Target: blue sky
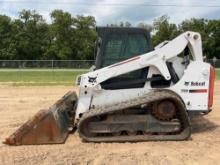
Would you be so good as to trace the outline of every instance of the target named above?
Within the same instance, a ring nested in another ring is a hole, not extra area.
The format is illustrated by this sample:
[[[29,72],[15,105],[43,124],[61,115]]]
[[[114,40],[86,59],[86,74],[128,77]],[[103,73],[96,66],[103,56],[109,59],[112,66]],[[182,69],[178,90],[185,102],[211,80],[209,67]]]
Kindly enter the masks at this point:
[[[163,4],[192,5],[220,5],[220,0],[214,0],[210,1],[204,0],[156,0],[134,0],[136,1],[128,0],[91,0],[89,1],[83,0],[35,0],[0,0],[0,14],[4,14],[15,18],[18,16],[18,12],[24,9],[28,9],[35,10],[43,16],[50,23],[50,12],[55,9],[62,9],[69,12],[74,15],[78,14],[83,15],[91,15],[95,16],[98,25],[104,25],[114,23],[118,23],[121,21],[128,21],[135,25],[140,22],[143,22],[151,24],[155,18],[165,14],[169,15],[172,22],[177,23],[181,22],[183,20],[188,19],[193,17],[197,18],[220,19],[220,7],[216,8],[211,7],[207,8],[193,7],[152,7],[142,6],[133,4]],[[101,5],[104,4],[129,4],[127,5],[119,5],[121,6],[113,5]]]

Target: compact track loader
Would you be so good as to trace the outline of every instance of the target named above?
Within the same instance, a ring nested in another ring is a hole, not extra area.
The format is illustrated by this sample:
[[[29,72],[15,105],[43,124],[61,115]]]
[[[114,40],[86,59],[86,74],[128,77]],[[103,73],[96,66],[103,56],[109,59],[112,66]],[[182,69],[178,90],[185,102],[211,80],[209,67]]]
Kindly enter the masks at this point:
[[[69,92],[47,110],[42,110],[36,115],[22,126],[14,133],[6,139],[4,143],[12,145],[39,144],[64,143],[69,133],[76,129],[83,140],[89,142],[119,142],[136,141],[159,140],[185,140],[189,138],[191,133],[191,128],[189,116],[190,113],[198,114],[210,112],[213,103],[214,73],[214,68],[209,64],[203,61],[201,38],[199,33],[189,31],[182,34],[170,41],[166,41],[153,48],[151,42],[149,32],[143,29],[137,28],[117,28],[102,27],[97,28],[98,38],[96,43],[97,47],[97,51],[95,67],[89,72],[78,77],[79,93],[78,98],[75,92]]]

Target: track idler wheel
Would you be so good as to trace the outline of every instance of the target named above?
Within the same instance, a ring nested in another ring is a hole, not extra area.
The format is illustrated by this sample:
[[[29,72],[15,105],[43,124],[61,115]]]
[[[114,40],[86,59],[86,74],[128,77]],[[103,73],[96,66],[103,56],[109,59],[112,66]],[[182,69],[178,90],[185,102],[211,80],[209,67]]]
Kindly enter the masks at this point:
[[[153,116],[158,119],[164,121],[168,121],[174,118],[176,114],[176,108],[173,102],[169,100],[165,100],[158,102],[154,103],[152,111]]]

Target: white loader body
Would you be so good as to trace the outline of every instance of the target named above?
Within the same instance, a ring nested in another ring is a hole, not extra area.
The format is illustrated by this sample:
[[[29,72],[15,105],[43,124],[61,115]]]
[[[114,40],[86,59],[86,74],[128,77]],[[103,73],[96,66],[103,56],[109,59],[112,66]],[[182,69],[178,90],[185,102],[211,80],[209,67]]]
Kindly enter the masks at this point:
[[[164,46],[160,47],[151,52],[138,56],[129,59],[109,66],[83,75],[81,76],[80,85],[80,91],[76,114],[76,120],[78,120],[83,113],[88,111],[92,108],[99,106],[115,104],[123,104],[123,101],[141,96],[153,90],[150,81],[147,80],[143,88],[108,90],[102,89],[100,83],[114,77],[147,67],[149,67],[148,79],[154,74],[160,74],[167,80],[171,80],[171,75],[165,62],[172,62],[175,71],[179,78],[178,82],[171,84],[167,89],[172,91],[179,95],[184,103],[187,111],[191,111],[206,112],[210,110],[209,104],[210,82],[211,73],[210,68],[211,68],[210,64],[203,62],[201,38],[200,34],[198,33],[188,31],[180,35],[171,41],[167,42]],[[178,57],[188,45],[192,58],[187,66],[184,63],[184,58]]]

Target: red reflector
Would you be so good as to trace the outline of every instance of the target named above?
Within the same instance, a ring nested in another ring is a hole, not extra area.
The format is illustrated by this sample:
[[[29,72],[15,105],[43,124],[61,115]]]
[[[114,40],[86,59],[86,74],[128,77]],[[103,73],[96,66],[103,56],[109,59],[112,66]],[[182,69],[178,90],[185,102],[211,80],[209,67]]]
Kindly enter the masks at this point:
[[[215,75],[215,71],[213,66],[210,66],[210,70],[209,85],[209,91],[208,104],[208,108],[211,108],[213,104],[213,100],[214,90],[214,85]]]
[[[194,90],[189,90],[190,93],[206,93],[207,91],[207,89],[198,89]]]

